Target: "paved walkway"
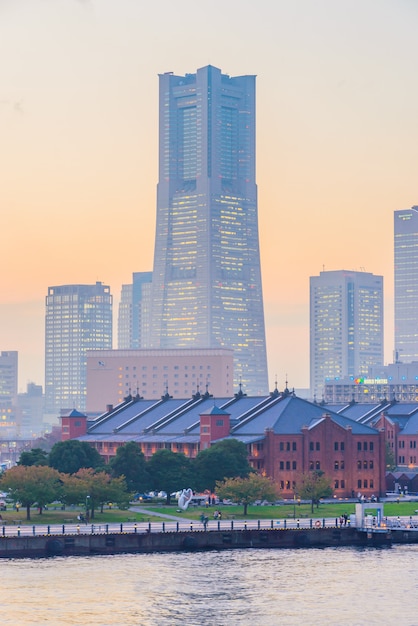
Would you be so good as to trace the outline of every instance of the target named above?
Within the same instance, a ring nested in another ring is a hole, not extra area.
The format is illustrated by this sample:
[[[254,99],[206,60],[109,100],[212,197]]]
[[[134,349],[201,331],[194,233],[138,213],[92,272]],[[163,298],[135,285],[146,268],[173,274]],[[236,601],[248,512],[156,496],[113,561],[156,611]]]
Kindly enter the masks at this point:
[[[186,516],[187,511],[185,511],[185,515],[177,516],[156,512],[143,507],[144,506],[130,506],[130,510],[136,513],[139,513],[151,516],[157,516],[161,518],[173,521],[192,522],[197,522],[191,519]]]

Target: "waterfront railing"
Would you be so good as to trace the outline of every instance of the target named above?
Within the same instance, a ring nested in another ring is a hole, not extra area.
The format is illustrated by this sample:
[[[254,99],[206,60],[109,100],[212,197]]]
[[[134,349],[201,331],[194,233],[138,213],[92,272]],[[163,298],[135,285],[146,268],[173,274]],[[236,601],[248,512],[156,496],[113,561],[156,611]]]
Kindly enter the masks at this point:
[[[338,518],[323,518],[299,519],[252,520],[209,520],[203,523],[197,520],[145,522],[127,522],[106,524],[100,522],[72,524],[30,525],[26,524],[18,525],[6,525],[0,526],[0,538],[5,537],[28,536],[38,536],[86,534],[109,534],[187,532],[265,530],[289,530],[332,528],[350,528],[350,519],[342,521]],[[378,526],[393,529],[418,530],[418,516],[412,517],[401,517],[387,518]]]

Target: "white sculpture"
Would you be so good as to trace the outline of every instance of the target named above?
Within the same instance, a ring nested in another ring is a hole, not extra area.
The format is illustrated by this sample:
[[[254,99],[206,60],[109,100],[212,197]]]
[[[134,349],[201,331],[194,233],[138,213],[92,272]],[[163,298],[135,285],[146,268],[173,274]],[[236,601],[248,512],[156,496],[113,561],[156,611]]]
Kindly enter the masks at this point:
[[[183,489],[180,494],[178,498],[178,505],[180,509],[185,510],[187,509],[193,495],[193,491],[189,488],[190,489]]]

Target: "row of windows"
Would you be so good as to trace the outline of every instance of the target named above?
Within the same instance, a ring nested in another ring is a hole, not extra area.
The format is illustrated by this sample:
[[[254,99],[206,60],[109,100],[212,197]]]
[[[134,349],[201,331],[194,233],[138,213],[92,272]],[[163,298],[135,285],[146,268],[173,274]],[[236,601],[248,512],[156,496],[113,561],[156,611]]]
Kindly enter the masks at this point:
[[[298,450],[297,449],[296,442],[281,442],[280,441],[279,446],[280,451],[284,451],[286,448],[286,451],[290,451],[291,449],[294,451]]]
[[[287,451],[291,451],[289,450],[296,451],[297,449],[297,444],[294,440],[293,442],[279,442],[279,450],[282,451],[286,450]],[[319,442],[314,442],[310,441],[309,444],[309,450],[312,451],[317,450],[315,451],[320,451],[321,447]],[[334,444],[334,450],[337,451],[339,450],[344,451],[345,447],[345,443],[336,441]],[[370,450],[374,449],[373,448],[373,443],[370,444]],[[365,450],[367,450],[367,442],[365,442]]]
[[[365,479],[362,481],[360,478],[357,482],[357,488],[360,489],[363,487],[364,488],[369,488],[373,489],[374,487],[374,480],[372,479],[369,480]]]
[[[169,366],[163,366],[162,368],[154,365],[151,370],[155,371],[159,369],[163,369],[165,371],[170,370]],[[171,367],[171,369],[178,370],[180,369],[180,366],[176,365]],[[143,366],[141,367],[142,371],[146,371],[148,370],[148,366]],[[130,366],[125,366],[124,370],[128,371],[130,370]],[[189,368],[187,365],[182,367],[184,370],[188,370]],[[197,366],[194,365],[190,367],[193,370],[197,369]],[[135,371],[138,369],[136,366],[132,366],[132,370]],[[206,369],[210,370],[212,366],[208,365],[207,364]],[[199,368],[200,370],[204,369],[204,366],[200,365]],[[119,371],[122,371],[123,367],[118,367]]]
[[[201,380],[205,380],[209,381],[212,375],[208,374],[206,376],[202,375],[192,374],[191,377],[192,379],[198,378]],[[129,380],[138,378],[136,374],[133,374],[132,377],[126,373],[125,378]],[[172,378],[176,379],[180,378],[179,374],[174,374]],[[154,379],[161,377],[157,374],[153,374],[152,377]],[[147,379],[148,375],[146,374],[142,374],[142,379]],[[189,377],[187,373],[181,376],[181,377],[185,379]],[[118,374],[118,378],[119,380],[123,378],[123,374]],[[164,379],[168,379],[168,374],[164,374],[163,377]],[[227,379],[230,376],[227,374]]]
[[[374,469],[374,461],[372,460],[369,461],[365,460],[364,461],[358,460],[357,463],[357,468],[358,470],[365,469]]]
[[[357,488],[359,489],[363,488],[368,489],[368,488],[373,489],[374,487],[374,480],[372,479],[368,481],[367,479],[362,480],[360,478],[357,482]],[[335,480],[334,483],[334,488],[336,489],[340,489],[338,488],[344,489],[345,487],[345,480]]]
[[[287,480],[285,481],[281,480],[279,484],[281,490],[288,490],[292,489],[294,491],[296,487],[296,485],[295,481],[291,481]]]
[[[411,464],[416,465],[416,461],[417,457],[416,456],[413,456],[409,457],[409,464]],[[399,464],[405,465],[405,456],[399,456]]]
[[[363,446],[361,441],[357,442],[357,450],[360,451],[363,449],[363,451],[368,451],[366,450],[373,451],[374,449],[374,442],[366,442],[368,441],[363,442]]]
[[[280,461],[279,464],[279,469],[282,470],[286,469],[287,470],[291,470],[289,469],[295,470],[297,469],[297,465],[296,461],[291,462],[289,461],[283,462],[285,461]]]
[[[412,449],[416,449],[417,445],[415,444],[417,444],[416,440],[410,440],[409,443],[409,447]],[[400,440],[399,443],[399,448],[405,448],[405,440]]]
[[[279,461],[279,470],[297,470],[297,461]],[[366,461],[357,460],[357,470],[366,469],[374,469],[374,460]],[[345,470],[345,464],[344,460],[335,460],[334,463],[334,471]],[[309,461],[309,470],[320,470],[320,461]]]

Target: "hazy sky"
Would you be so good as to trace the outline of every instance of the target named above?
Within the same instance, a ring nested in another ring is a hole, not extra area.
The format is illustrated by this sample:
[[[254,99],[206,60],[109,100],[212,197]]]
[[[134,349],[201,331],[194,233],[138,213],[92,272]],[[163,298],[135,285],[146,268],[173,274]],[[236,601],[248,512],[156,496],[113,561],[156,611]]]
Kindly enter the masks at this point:
[[[0,194],[1,226],[0,350],[19,350],[19,390],[25,390],[27,381],[44,383],[44,301],[48,286],[71,283],[94,283],[97,279],[111,286],[116,311],[122,284],[131,281],[132,272],[152,270],[155,221],[158,132],[158,74],[170,71],[181,75],[211,63],[230,75],[257,74],[257,172],[261,250],[270,386],[282,389],[287,374],[290,388],[309,385],[309,277],[323,270],[361,269],[385,276],[386,361],[391,363],[393,346],[393,211],[418,204],[417,176],[418,124],[418,1],[409,0],[157,0],[0,0]]]

